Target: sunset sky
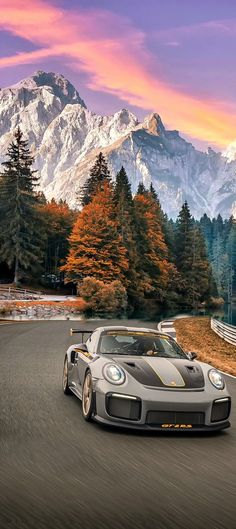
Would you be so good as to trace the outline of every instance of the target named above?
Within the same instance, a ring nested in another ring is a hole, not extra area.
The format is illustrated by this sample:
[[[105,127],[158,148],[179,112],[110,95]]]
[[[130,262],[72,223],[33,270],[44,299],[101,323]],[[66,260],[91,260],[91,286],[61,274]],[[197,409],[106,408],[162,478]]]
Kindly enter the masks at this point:
[[[129,107],[141,120],[149,111],[159,112],[167,128],[176,128],[196,145],[204,148],[208,145],[223,149],[236,138],[236,0],[69,0],[0,0],[0,87],[8,86],[38,70],[61,72],[74,84],[90,109],[101,114],[113,113],[123,107]]]

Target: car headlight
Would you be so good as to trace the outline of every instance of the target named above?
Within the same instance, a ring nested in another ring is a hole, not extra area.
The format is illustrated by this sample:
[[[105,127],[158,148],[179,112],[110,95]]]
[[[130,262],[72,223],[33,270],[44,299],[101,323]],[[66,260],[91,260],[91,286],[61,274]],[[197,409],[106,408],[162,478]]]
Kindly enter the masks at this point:
[[[119,385],[124,383],[125,379],[125,373],[122,368],[114,364],[107,364],[104,368],[103,372],[106,380],[111,383]]]
[[[209,379],[213,386],[220,390],[224,389],[225,385],[225,383],[224,379],[218,371],[214,369],[211,369],[208,373],[208,375]]]

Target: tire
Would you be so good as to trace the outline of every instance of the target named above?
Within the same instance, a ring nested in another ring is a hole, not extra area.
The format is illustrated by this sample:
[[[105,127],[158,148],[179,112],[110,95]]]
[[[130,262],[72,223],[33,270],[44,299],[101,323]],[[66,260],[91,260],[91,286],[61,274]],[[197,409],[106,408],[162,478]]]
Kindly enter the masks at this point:
[[[93,390],[92,380],[92,376],[90,371],[87,371],[84,381],[82,393],[82,412],[83,416],[86,421],[91,421],[94,413],[95,407],[95,398]]]
[[[66,357],[64,362],[63,375],[63,380],[62,382],[64,394],[69,395],[73,394],[72,393],[69,387],[68,382],[68,358]]]

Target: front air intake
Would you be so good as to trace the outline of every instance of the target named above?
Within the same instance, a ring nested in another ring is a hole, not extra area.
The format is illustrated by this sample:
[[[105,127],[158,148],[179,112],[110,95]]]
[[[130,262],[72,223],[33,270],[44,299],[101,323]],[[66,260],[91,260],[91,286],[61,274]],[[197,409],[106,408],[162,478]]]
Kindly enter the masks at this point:
[[[108,394],[106,397],[106,410],[109,415],[116,418],[129,420],[136,421],[140,420],[141,414],[141,400],[137,398],[128,395],[116,394]]]
[[[221,398],[223,399],[218,399],[213,402],[211,416],[211,422],[215,422],[222,421],[228,419],[230,412],[231,405],[231,401],[230,398]]]
[[[201,426],[205,425],[205,414],[202,412],[191,412],[169,411],[149,411],[147,414],[146,423],[151,426],[156,426],[160,425],[164,423],[179,424],[190,424],[193,426]]]

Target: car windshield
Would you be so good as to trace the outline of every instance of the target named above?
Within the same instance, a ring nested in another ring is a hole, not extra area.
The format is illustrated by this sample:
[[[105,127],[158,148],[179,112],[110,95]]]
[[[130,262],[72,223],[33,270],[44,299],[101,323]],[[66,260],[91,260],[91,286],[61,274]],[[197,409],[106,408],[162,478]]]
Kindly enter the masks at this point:
[[[109,331],[109,332],[102,334],[100,340],[98,350],[101,354],[108,354],[144,356],[150,356],[170,358],[182,358],[186,360],[187,356],[181,348],[175,341],[175,340],[166,335],[157,334],[149,332],[121,331]]]

